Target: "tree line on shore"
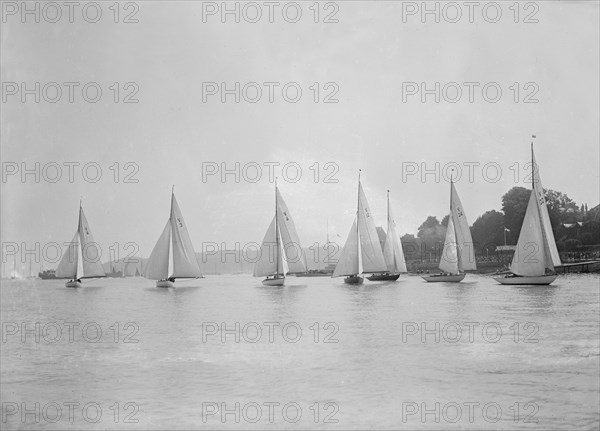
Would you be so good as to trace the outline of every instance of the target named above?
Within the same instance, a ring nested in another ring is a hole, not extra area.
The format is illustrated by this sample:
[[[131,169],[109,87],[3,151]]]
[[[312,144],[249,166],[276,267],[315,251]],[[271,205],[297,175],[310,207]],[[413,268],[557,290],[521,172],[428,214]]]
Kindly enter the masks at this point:
[[[559,252],[574,252],[597,251],[600,247],[600,205],[590,209],[584,204],[579,205],[564,193],[549,189],[545,189],[548,212]],[[516,244],[529,200],[531,190],[523,187],[514,187],[502,196],[502,211],[490,210],[476,218],[471,227],[475,254],[479,257],[492,255],[497,252],[499,246]],[[449,215],[446,215],[440,222],[436,216],[428,216],[418,229],[416,238],[413,234],[405,234],[401,239],[407,260],[425,259],[441,255]]]

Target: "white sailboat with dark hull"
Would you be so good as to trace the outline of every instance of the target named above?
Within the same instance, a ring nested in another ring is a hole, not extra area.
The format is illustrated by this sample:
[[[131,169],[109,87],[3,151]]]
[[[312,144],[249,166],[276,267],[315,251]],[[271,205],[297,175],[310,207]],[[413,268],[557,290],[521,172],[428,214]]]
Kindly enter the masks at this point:
[[[74,288],[82,286],[82,279],[93,278],[101,278],[106,276],[100,261],[101,255],[98,247],[94,240],[92,233],[80,202],[78,227],[76,232],[66,251],[63,255],[55,273],[55,278],[64,278],[69,279],[64,286]]]
[[[307,273],[307,266],[295,225],[288,208],[279,191],[276,182],[275,187],[275,214],[266,233],[261,246],[259,259],[255,264],[253,276],[258,277],[267,277],[261,282],[266,286],[283,286],[285,282],[285,276],[289,273]]]
[[[369,206],[361,184],[359,170],[358,191],[358,199],[356,216],[337,264],[332,277],[345,276],[344,282],[348,284],[362,284],[364,280],[362,276],[363,273],[386,273],[388,270],[381,247],[373,218],[370,212]]]
[[[170,216],[146,264],[143,274],[146,279],[156,280],[156,286],[164,288],[174,287],[175,279],[192,279],[203,278],[187,228],[173,191],[172,192]]]
[[[511,273],[503,277],[495,277],[495,280],[502,284],[509,285],[550,285],[558,276],[554,271],[555,267],[562,265],[556,245],[548,212],[543,188],[534,155],[532,142],[531,146],[532,158],[532,189],[516,248],[510,268]]]
[[[401,273],[406,273],[407,269],[401,243],[396,231],[396,226],[391,212],[389,200],[389,189],[387,192],[387,220],[388,224],[387,229],[387,233],[384,245],[383,252],[384,257],[388,270],[386,273],[380,274],[374,274],[366,278],[371,281],[394,281],[398,279]]]
[[[476,264],[473,249],[473,242],[470,231],[468,222],[462,205],[451,178],[450,211],[442,255],[440,261],[439,268],[444,273],[424,276],[421,277],[428,282],[460,282],[465,278],[467,270],[476,270]]]

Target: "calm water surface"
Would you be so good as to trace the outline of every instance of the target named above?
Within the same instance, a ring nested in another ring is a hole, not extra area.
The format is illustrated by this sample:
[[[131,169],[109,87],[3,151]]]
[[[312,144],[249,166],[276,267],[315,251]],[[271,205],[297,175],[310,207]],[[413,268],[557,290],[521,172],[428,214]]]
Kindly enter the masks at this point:
[[[418,277],[404,276],[396,283],[370,283],[357,287],[345,286],[341,279],[290,277],[285,288],[266,288],[248,275],[230,275],[179,283],[176,289],[156,289],[152,281],[139,278],[86,281],[84,289],[66,289],[62,281],[2,280],[1,301],[3,336],[1,355],[2,429],[304,429],[309,428],[328,429],[596,429],[600,426],[599,281],[598,275],[566,275],[549,287],[514,287],[497,285],[490,277],[470,275],[461,284],[427,284]]]

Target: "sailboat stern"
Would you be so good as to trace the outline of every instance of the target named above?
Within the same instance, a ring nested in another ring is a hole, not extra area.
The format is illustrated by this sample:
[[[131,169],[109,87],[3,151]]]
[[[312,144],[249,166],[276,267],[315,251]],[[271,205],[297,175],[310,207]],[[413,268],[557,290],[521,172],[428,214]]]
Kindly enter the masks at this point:
[[[519,276],[513,274],[503,277],[494,277],[495,280],[501,284],[506,285],[548,285],[555,281],[558,275],[555,274],[551,275],[529,276]]]
[[[383,274],[373,274],[366,278],[370,281],[397,281],[400,276],[399,272],[395,274],[393,273],[385,273]]]
[[[363,284],[364,279],[362,276],[356,275],[352,275],[344,278],[344,283],[348,284],[357,285]]]
[[[156,283],[156,287],[161,288],[170,288],[174,287],[174,282],[169,280],[157,280]]]
[[[285,283],[285,277],[277,276],[276,276],[272,278],[267,278],[262,281],[262,284],[266,286],[283,286]]]
[[[460,274],[437,274],[426,276],[422,276],[423,279],[428,282],[461,282],[466,276],[465,272]]]

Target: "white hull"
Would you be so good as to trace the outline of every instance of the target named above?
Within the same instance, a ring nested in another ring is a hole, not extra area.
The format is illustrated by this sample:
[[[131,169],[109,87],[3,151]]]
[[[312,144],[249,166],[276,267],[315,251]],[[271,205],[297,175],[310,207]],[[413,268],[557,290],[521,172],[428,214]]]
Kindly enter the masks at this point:
[[[70,280],[65,283],[65,286],[68,288],[77,288],[82,287],[82,286],[81,282],[74,280]]]
[[[285,282],[285,278],[281,277],[279,278],[269,278],[265,279],[262,281],[263,285],[268,286],[283,286]]]
[[[466,275],[464,272],[463,274],[451,275],[440,275],[422,276],[423,279],[428,282],[458,282],[462,281],[465,277]]]
[[[529,276],[507,277],[494,277],[495,280],[504,285],[548,285],[552,283],[559,276],[555,275],[543,275],[539,276]]]
[[[174,287],[174,282],[168,281],[170,280],[159,280],[157,281],[156,282],[156,287],[163,288],[170,288]]]

